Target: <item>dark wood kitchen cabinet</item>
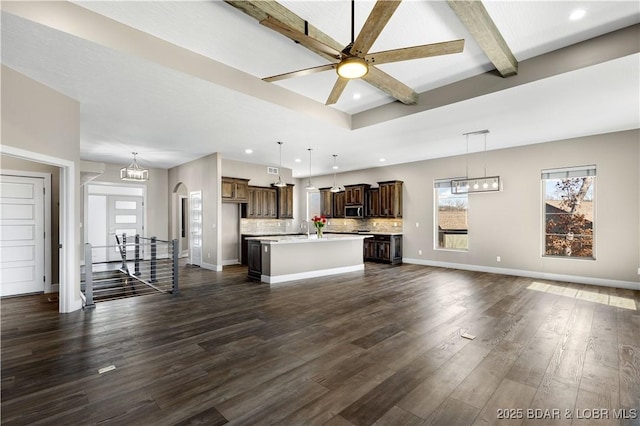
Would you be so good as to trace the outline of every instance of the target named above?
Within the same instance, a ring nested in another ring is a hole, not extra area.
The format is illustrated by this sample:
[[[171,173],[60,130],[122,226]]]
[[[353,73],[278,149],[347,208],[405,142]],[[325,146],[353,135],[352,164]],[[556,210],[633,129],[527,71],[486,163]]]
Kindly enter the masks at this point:
[[[378,217],[380,214],[380,193],[379,188],[371,188],[366,192],[365,217]]]
[[[403,200],[402,202],[403,182],[401,181],[388,181],[384,182],[378,182],[379,186],[379,217],[392,218],[402,218],[402,208]]]
[[[375,234],[373,237],[364,239],[363,254],[364,252],[364,260],[383,263],[397,264],[402,263],[402,235],[393,235]]]
[[[329,218],[333,217],[334,213],[334,193],[330,191],[329,187],[325,188],[319,188],[320,198],[320,214],[324,217]]]
[[[364,206],[365,200],[365,193],[371,186],[367,184],[358,184],[356,185],[345,185],[345,206]]]
[[[248,270],[248,277],[254,279],[260,280],[262,271],[262,245],[260,240],[248,240],[247,260]]]
[[[293,184],[288,184],[284,187],[275,187],[277,194],[277,218],[282,219],[293,219]]]
[[[344,190],[333,194],[333,218],[345,218],[345,194]]]
[[[249,179],[236,178],[226,177],[222,177],[221,182],[221,197],[223,202],[236,202],[234,203],[247,202],[248,200],[248,185]]]
[[[277,191],[273,188],[248,186],[248,201],[245,207],[243,205],[243,217],[248,218],[277,218]]]

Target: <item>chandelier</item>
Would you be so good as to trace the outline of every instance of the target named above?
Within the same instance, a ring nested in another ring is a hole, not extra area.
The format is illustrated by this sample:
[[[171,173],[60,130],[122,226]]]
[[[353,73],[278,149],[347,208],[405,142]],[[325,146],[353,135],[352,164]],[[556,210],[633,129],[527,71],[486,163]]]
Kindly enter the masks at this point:
[[[132,152],[133,156],[133,162],[128,166],[120,169],[120,178],[125,181],[144,182],[148,180],[148,169],[144,169],[139,166],[136,159],[137,152]]]

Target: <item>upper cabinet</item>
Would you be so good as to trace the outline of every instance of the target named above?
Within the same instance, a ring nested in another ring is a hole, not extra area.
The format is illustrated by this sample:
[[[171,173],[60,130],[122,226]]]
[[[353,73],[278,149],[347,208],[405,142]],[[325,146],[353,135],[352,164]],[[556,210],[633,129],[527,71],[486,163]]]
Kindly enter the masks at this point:
[[[341,191],[339,192],[333,193],[333,218],[345,218],[345,191]]]
[[[366,192],[365,217],[380,217],[380,193],[379,188],[371,188]]]
[[[402,208],[403,200],[402,202],[403,182],[401,181],[388,181],[384,182],[378,182],[379,188],[379,217],[394,218],[402,218]]]
[[[250,218],[277,218],[277,191],[273,188],[248,186],[248,202],[243,209],[243,217]]]
[[[320,198],[320,214],[325,217],[328,218],[334,217],[334,193],[330,192],[330,188],[319,188]]]
[[[224,177],[222,177],[221,192],[222,202],[229,202],[244,203],[248,202],[248,179]]]
[[[358,184],[356,185],[345,185],[345,206],[364,206],[365,202],[365,193],[371,186],[367,184]]]
[[[288,184],[284,187],[275,187],[277,194],[277,217],[280,219],[293,219],[293,184]]]

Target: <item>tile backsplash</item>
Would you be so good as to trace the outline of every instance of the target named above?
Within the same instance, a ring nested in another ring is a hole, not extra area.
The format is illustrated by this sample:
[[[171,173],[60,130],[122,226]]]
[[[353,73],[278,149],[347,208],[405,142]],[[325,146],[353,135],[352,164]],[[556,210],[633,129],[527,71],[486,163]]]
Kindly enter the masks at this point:
[[[355,232],[362,231],[388,233],[403,233],[403,223],[401,218],[397,219],[378,218],[358,219],[328,218],[328,223],[323,230],[326,232]],[[302,233],[307,232],[304,223],[301,228],[296,222],[290,219],[241,219],[241,234],[261,234]],[[310,232],[315,232],[311,224]]]
[[[389,233],[402,233],[403,223],[401,218],[393,219],[381,218],[353,219],[330,218],[327,225],[324,230],[326,232],[346,232],[363,231]]]

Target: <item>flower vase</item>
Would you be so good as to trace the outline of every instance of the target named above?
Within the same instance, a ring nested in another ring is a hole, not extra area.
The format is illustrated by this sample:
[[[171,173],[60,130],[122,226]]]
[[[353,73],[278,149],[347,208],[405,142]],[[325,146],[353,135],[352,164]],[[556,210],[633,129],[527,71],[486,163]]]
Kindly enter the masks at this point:
[[[321,227],[318,227],[316,228],[317,232],[317,237],[318,239],[322,238],[323,232]]]

